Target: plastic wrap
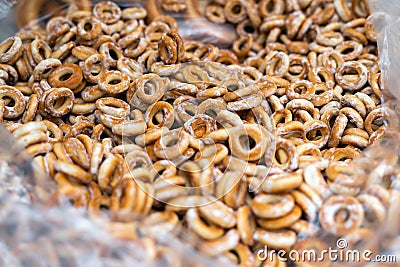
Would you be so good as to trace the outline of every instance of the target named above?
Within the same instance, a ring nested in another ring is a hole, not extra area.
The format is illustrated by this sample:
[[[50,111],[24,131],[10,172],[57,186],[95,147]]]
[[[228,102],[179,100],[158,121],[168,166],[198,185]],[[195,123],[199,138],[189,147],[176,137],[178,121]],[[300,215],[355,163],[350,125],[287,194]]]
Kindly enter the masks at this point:
[[[60,207],[48,207],[48,198],[53,188],[49,178],[33,170],[29,158],[21,153],[21,148],[14,147],[15,141],[4,127],[0,126],[0,192],[0,232],[10,233],[0,238],[0,263],[6,266],[21,266],[21,258],[26,258],[27,266],[109,266],[148,266],[156,263],[154,255],[148,254],[143,243],[131,240],[123,241],[121,235],[126,239],[126,224],[121,228],[103,219],[89,220],[85,211],[73,208],[64,202]],[[371,0],[371,5],[375,11],[374,16],[375,27],[378,37],[378,44],[382,74],[382,86],[384,90],[387,123],[390,127],[387,136],[366,149],[361,157],[352,163],[357,175],[365,177],[370,184],[390,183],[389,187],[393,189],[391,196],[388,217],[385,223],[376,231],[383,253],[400,256],[400,196],[397,190],[400,188],[400,165],[399,160],[400,142],[398,101],[391,98],[391,94],[400,98],[398,77],[400,51],[396,44],[400,42],[400,22],[399,18],[400,12],[396,0],[388,1],[383,5],[377,0]],[[223,264],[212,261],[201,255],[189,246],[176,238],[167,235],[157,240],[165,250],[159,254],[165,253],[165,259],[157,266],[166,266],[166,262],[172,266],[191,266],[197,264],[208,266],[219,266]],[[187,36],[192,36],[191,23],[183,27],[183,31],[188,30]],[[172,258],[168,259],[172,254],[183,260],[177,264]],[[189,242],[196,242],[188,235],[182,238]],[[201,40],[210,41],[209,36]],[[196,32],[194,39],[199,37]],[[123,229],[123,234],[117,229]],[[327,239],[327,243],[334,243]]]
[[[136,237],[136,231],[140,224],[140,219],[133,223],[113,223],[102,217],[95,219],[89,219],[85,210],[74,208],[66,201],[57,206],[51,205],[49,197],[54,188],[54,184],[32,161],[23,151],[16,141],[4,127],[0,124],[0,230],[1,234],[0,243],[0,266],[11,266],[15,267],[32,266],[64,266],[78,267],[123,266],[217,266],[221,264],[216,260],[210,260],[196,252],[191,246],[167,232],[163,233],[156,231],[148,236]],[[230,266],[225,261],[224,266]]]
[[[149,11],[149,15],[148,20],[150,21],[155,17],[161,15],[168,15],[176,18],[179,25],[180,33],[182,36],[188,40],[198,41],[213,44],[218,46],[221,48],[229,48],[231,44],[232,40],[236,39],[237,37],[236,29],[231,25],[227,23],[221,24],[214,23],[206,19],[204,15],[205,13],[205,9],[210,0],[188,1],[181,1],[186,6],[184,10],[179,12],[167,12],[162,7],[161,0],[152,0],[148,1],[144,1],[144,4]]]
[[[394,0],[385,2],[384,6],[381,1],[370,0],[371,7],[374,12],[373,16],[375,29],[377,35],[377,39],[380,58],[379,64],[382,70],[383,82],[383,87],[390,91],[398,100],[400,97],[400,82],[397,76],[400,66],[399,60],[400,54],[400,49],[398,45],[400,40],[399,30],[400,24],[400,8],[397,1]]]

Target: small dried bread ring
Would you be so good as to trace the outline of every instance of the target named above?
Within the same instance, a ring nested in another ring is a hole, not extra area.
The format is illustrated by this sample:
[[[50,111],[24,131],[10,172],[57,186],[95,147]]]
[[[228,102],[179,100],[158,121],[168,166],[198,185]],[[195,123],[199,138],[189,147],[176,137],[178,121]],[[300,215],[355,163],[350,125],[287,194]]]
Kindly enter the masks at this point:
[[[45,111],[51,115],[55,117],[61,117],[67,114],[72,110],[74,102],[74,98],[75,100],[74,94],[70,89],[66,88],[54,88],[46,95],[45,102]]]
[[[261,218],[272,219],[278,218],[287,215],[294,207],[294,201],[293,197],[289,194],[284,195],[266,194],[259,194],[251,201],[251,208],[255,215]]]
[[[64,64],[54,69],[48,78],[48,81],[51,86],[56,87],[64,87],[72,89],[72,90],[76,88],[81,84],[83,77],[82,71],[80,67],[76,64],[68,63],[69,64]]]
[[[101,21],[107,24],[111,24],[116,22],[121,18],[122,14],[122,12],[119,6],[113,2],[109,1],[104,1],[95,5],[93,9],[93,15]]]
[[[0,100],[2,100],[11,99],[13,104],[8,104],[8,101],[4,106],[3,114],[4,118],[16,118],[20,116],[25,110],[26,101],[23,95],[20,91],[13,87],[6,85],[1,85],[0,88]]]
[[[361,224],[363,220],[364,216],[364,212],[362,206],[357,199],[351,196],[341,195],[329,197],[321,208],[319,217],[321,225],[325,231],[332,234],[337,236],[341,236],[346,234],[358,228]]]
[[[104,91],[111,94],[116,94],[121,93],[129,89],[129,79],[128,75],[120,72],[120,71],[111,70],[100,74],[100,76],[98,82],[99,88]]]
[[[0,63],[7,63],[11,65],[15,63],[21,56],[23,52],[23,50],[22,41],[20,37],[16,36],[12,37],[10,37],[5,40],[1,43],[0,44]]]
[[[182,60],[184,56],[185,51],[184,49],[184,45],[183,41],[181,37],[177,32],[171,31],[162,36],[162,37],[158,44],[158,52],[160,56],[161,59],[167,64],[174,64]]]

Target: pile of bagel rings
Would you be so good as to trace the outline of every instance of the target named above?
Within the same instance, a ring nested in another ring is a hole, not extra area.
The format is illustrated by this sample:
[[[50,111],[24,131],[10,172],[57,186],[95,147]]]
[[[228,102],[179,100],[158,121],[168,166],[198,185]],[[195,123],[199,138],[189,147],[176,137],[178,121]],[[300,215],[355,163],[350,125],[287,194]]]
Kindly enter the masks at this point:
[[[381,248],[390,248],[391,241],[381,242],[375,238],[375,229],[393,215],[393,200],[400,199],[396,168],[372,171],[370,176],[352,164],[368,146],[385,141],[385,136],[395,133],[385,123],[376,39],[367,0],[213,0],[204,2],[192,0],[148,0],[144,6],[119,6],[110,0],[93,4],[89,1],[58,1],[33,0],[19,4],[17,22],[22,31],[0,43],[0,120],[33,159],[58,186],[50,201],[56,205],[66,198],[73,206],[86,209],[89,218],[103,220],[113,235],[144,247],[150,259],[164,260],[173,266],[186,266],[180,260],[170,257],[157,245],[162,235],[185,236],[200,253],[242,266],[315,266],[312,260],[260,256],[260,251],[266,247],[279,251],[324,251],[345,239],[349,249],[369,249],[375,253]],[[318,264],[325,266],[342,266],[343,262],[332,262],[327,258]],[[398,155],[387,158],[385,165],[397,165]],[[62,255],[56,253],[54,260],[62,261]],[[59,251],[58,245],[49,241],[55,251]],[[371,159],[370,167],[379,165]]]

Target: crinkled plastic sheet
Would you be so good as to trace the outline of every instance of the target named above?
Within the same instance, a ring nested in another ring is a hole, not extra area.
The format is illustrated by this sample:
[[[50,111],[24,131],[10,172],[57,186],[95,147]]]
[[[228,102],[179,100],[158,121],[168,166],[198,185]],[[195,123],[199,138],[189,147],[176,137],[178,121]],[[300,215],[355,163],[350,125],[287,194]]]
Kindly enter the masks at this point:
[[[377,40],[379,55],[379,64],[381,71],[381,86],[383,93],[386,121],[387,126],[389,130],[387,136],[364,151],[364,156],[353,162],[354,166],[360,169],[370,183],[382,183],[386,179],[390,184],[392,191],[387,219],[376,231],[381,244],[386,243],[386,251],[381,252],[390,255],[396,255],[398,260],[400,257],[400,198],[399,194],[400,186],[400,119],[400,111],[399,106],[400,102],[400,81],[399,77],[400,69],[400,6],[398,0],[389,0],[385,1],[373,0],[369,0],[375,31],[377,35]]]
[[[122,241],[112,229],[114,224],[104,219],[95,220],[89,219],[86,211],[72,207],[67,200],[58,206],[53,205],[52,193],[55,188],[55,183],[36,166],[30,157],[22,152],[23,148],[18,146],[14,137],[0,123],[0,266],[10,266],[17,267],[30,266],[74,267],[131,266],[158,266],[162,267],[173,266],[231,266],[226,262],[222,263],[215,259],[209,259],[195,251],[190,243],[195,242],[193,238],[188,235],[179,240],[176,236],[166,234],[156,237],[157,249],[153,255],[143,245],[140,241]],[[15,22],[15,10],[11,8],[18,1],[0,0],[0,23],[2,27],[0,37],[1,41],[14,34],[18,29]],[[144,1],[137,0],[133,1],[115,1],[122,6],[132,6],[142,5]]]
[[[232,41],[237,38],[236,28],[227,23],[220,25],[221,24],[212,23],[203,16],[207,4],[211,0],[199,0],[198,3],[197,12],[187,13],[172,13],[164,12],[159,7],[157,12],[174,17],[178,22],[180,34],[187,40],[201,41],[201,42],[214,44],[222,48],[230,48]],[[16,10],[12,8],[13,5],[20,4],[27,0],[18,1],[14,0],[0,0],[0,22],[2,26],[2,29],[0,33],[0,39],[2,40],[10,36],[16,32],[18,28],[15,22]],[[117,0],[116,3],[122,7],[133,6],[145,6],[148,1],[144,0]],[[39,22],[46,20],[48,16],[39,18]],[[158,0],[150,0],[159,5]],[[53,13],[57,13],[61,11],[57,9]],[[92,1],[93,4],[100,1]]]
[[[155,262],[136,242],[123,241],[114,237],[106,230],[108,222],[88,220],[85,211],[73,208],[66,204],[56,207],[50,207],[48,198],[54,186],[49,178],[32,166],[30,158],[20,153],[21,149],[15,145],[15,140],[1,124],[0,127],[0,266],[169,266],[178,266],[172,261]],[[400,6],[397,0],[370,0],[370,6],[372,10],[380,58],[379,64],[382,72],[381,84],[385,101],[386,123],[390,130],[387,136],[366,149],[360,158],[352,162],[359,175],[366,176],[369,183],[380,183],[387,178],[395,192],[400,189],[400,129],[399,118],[400,80],[398,76],[400,68]],[[395,255],[400,259],[400,193],[393,193],[388,211],[388,218],[376,232],[381,242],[386,244],[382,254]],[[205,266],[219,266],[223,264],[208,259],[200,255],[187,244],[172,237],[167,236],[158,241],[169,248],[171,253],[177,253],[182,260],[180,266],[193,266],[197,264]],[[187,20],[181,17],[180,29],[186,37],[212,43],[216,41],[209,35],[201,35],[190,27],[197,20]],[[7,22],[12,21],[13,15],[2,18],[13,2],[8,0],[0,0],[0,8],[5,7],[0,14],[1,24],[6,26],[0,34],[1,40],[11,35],[16,28]],[[141,1],[135,1],[135,5],[143,3]],[[367,266],[378,266],[372,263]],[[225,261],[223,266],[229,266]]]
[[[89,219],[85,210],[75,208],[63,201],[59,206],[50,205],[52,191],[55,185],[50,178],[38,170],[30,158],[23,153],[23,149],[16,145],[16,141],[3,125],[0,126],[0,266],[25,267],[43,267],[47,266],[58,267],[95,267],[152,266],[156,267],[181,266],[219,266],[223,263],[208,259],[196,252],[190,245],[169,234],[159,234],[155,239],[157,246],[154,255],[149,247],[145,248],[141,242],[147,237],[136,238],[132,235],[132,240],[125,240],[116,237],[119,224],[110,222],[103,218],[95,219]],[[137,225],[135,221],[132,225],[136,231]],[[127,236],[127,232],[120,232],[123,236]],[[151,240],[146,244],[152,244]],[[223,265],[229,266],[228,262]]]
[[[176,18],[179,25],[179,31],[181,35],[185,38],[190,40],[199,41],[212,44],[222,48],[230,49],[233,40],[237,39],[236,28],[232,25],[228,23],[220,24],[210,22],[204,15],[206,7],[211,0],[198,0],[196,9],[197,12],[193,12],[193,14],[181,14],[167,13]],[[150,0],[155,2],[158,0]]]

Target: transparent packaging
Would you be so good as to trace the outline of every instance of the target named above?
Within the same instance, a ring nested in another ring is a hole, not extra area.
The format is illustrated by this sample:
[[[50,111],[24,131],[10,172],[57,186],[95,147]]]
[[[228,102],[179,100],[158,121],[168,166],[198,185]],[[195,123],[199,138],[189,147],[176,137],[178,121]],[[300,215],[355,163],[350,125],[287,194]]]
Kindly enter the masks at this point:
[[[135,234],[139,226],[137,222],[119,224],[111,222],[101,216],[89,220],[87,211],[73,207],[66,201],[53,205],[52,193],[57,189],[55,183],[32,163],[32,159],[22,152],[22,148],[18,146],[16,140],[1,124],[0,127],[0,266],[222,266],[230,266],[230,263],[208,258],[192,248],[197,240],[189,233],[182,233],[178,238],[174,235],[162,235],[157,238],[157,244],[151,239],[142,236],[139,243]],[[398,78],[400,71],[400,7],[396,0],[387,0],[384,5],[380,0],[370,0],[379,50],[381,74],[381,86],[383,90],[385,122],[388,126],[387,135],[363,151],[361,157],[352,162],[352,167],[356,170],[353,174],[366,180],[368,184],[390,183],[391,191],[387,220],[376,230],[376,241],[381,249],[380,254],[395,255],[400,259],[400,113],[398,98],[400,100],[400,82]],[[194,28],[194,25],[204,25],[208,23],[202,14],[176,15],[180,32],[185,38],[215,44],[225,49],[236,34],[234,29],[228,25],[215,27],[215,32],[209,32],[210,26]],[[17,3],[7,0],[0,0],[0,21],[2,28],[0,32],[0,39],[3,40],[18,30],[15,19],[18,14],[11,7]],[[146,1],[119,1],[120,6],[139,6],[146,5]],[[57,4],[61,10],[72,7]],[[376,263],[369,263],[368,266],[381,266]],[[231,75],[235,75],[235,70],[229,69]],[[199,1],[199,6],[204,5],[205,1]],[[327,239],[329,245],[335,241]]]

